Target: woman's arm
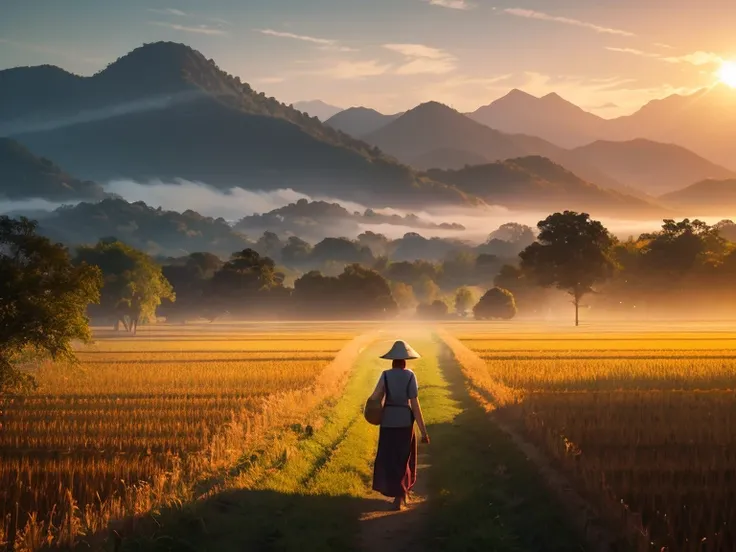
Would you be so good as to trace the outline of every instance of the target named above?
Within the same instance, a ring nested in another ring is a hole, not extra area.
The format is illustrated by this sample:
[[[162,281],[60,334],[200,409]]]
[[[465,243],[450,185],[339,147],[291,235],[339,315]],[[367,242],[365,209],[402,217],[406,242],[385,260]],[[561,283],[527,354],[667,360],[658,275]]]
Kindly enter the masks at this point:
[[[424,420],[423,415],[420,404],[418,398],[411,398],[410,401],[410,405],[420,431],[422,435],[422,442],[429,443],[429,438]]]
[[[369,398],[372,400],[379,400],[383,398],[384,392],[384,379],[381,375],[373,392]]]

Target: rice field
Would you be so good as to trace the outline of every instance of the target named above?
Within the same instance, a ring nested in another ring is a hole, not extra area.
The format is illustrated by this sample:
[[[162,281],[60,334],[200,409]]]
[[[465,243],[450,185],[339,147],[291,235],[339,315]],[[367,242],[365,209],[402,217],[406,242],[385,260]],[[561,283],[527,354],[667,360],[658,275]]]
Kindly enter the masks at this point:
[[[293,416],[301,415],[315,401],[303,400],[311,388],[349,340],[367,329],[359,325],[320,324],[318,333],[308,324],[210,324],[198,326],[154,326],[141,328],[136,338],[101,329],[95,332],[95,343],[78,349],[79,366],[37,366],[38,389],[30,395],[6,398],[0,406],[0,543],[13,542],[17,550],[34,550],[50,544],[70,546],[82,535],[101,531],[114,519],[137,515],[189,497],[193,483],[247,454],[256,437],[276,425],[291,421],[288,401],[295,402]]]
[[[488,375],[516,395],[516,401],[500,408],[498,414],[510,421],[567,473],[584,496],[590,497],[604,517],[642,551],[733,551],[736,547],[736,333],[715,325],[693,329],[656,325],[569,329],[525,324],[471,324],[449,324],[447,330],[485,362]]]

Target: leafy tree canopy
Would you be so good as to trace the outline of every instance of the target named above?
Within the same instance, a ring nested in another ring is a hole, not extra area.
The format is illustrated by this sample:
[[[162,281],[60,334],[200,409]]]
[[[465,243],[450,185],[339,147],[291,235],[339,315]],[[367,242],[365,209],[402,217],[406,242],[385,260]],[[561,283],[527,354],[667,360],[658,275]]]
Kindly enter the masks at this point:
[[[510,291],[498,287],[494,287],[485,293],[473,310],[475,318],[479,320],[495,319],[510,320],[516,315],[517,309],[514,297]]]
[[[614,273],[615,265],[612,256],[612,249],[616,240],[600,222],[592,220],[588,214],[566,211],[551,215],[537,225],[540,231],[537,241],[520,253],[522,269],[541,285],[547,287],[554,286],[569,293],[572,297],[575,307],[576,325],[579,325],[579,308],[582,297],[592,291],[595,284],[604,281]]]
[[[456,313],[462,314],[466,313],[473,305],[474,301],[474,296],[472,291],[467,287],[462,287],[457,290],[455,296],[455,300],[454,305]]]
[[[0,344],[0,393],[19,390],[33,383],[32,377],[18,369],[18,363],[25,353],[50,355],[54,359],[73,361],[75,357],[71,345],[73,340],[89,341],[91,337],[86,311],[88,304],[99,301],[102,279],[99,269],[87,264],[73,265],[67,250],[60,245],[51,243],[47,238],[37,235],[35,223],[25,218],[16,220],[1,215],[0,220]]]
[[[160,267],[146,254],[119,241],[102,240],[94,246],[83,246],[78,249],[76,261],[99,267],[103,274],[104,286],[102,290],[99,314],[114,319],[116,329],[121,321],[127,329],[134,332],[139,322],[146,322],[155,319],[156,309],[163,299],[176,300],[172,286],[164,276]]]

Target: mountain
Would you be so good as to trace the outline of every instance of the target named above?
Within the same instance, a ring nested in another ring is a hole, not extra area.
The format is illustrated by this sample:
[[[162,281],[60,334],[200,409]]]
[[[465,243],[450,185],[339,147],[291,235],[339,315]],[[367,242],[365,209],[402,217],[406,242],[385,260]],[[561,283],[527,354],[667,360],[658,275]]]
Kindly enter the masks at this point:
[[[640,138],[682,146],[709,160],[736,172],[736,90],[722,84],[684,95],[678,94],[651,101],[633,114],[612,119],[604,119],[588,112],[554,94],[538,98],[516,89],[502,98],[469,114],[471,118],[495,129],[510,133],[521,133],[541,137],[557,145],[570,148],[582,146],[598,140],[629,141]]]
[[[148,206],[143,202],[129,203],[121,199],[108,199],[95,203],[84,202],[74,206],[63,206],[39,219],[39,232],[53,239],[70,246],[95,243],[101,238],[114,237],[150,254],[177,256],[199,251],[206,251],[227,257],[233,252],[252,246],[243,235],[234,230],[224,219],[214,219],[190,210],[181,213]]]
[[[461,231],[465,229],[462,225],[448,222],[436,223],[413,214],[402,215],[380,213],[370,209],[360,212],[351,212],[338,203],[301,199],[296,202],[263,214],[257,214],[244,217],[235,225],[236,229],[253,236],[268,231],[283,235],[296,235],[303,239],[318,241],[329,236],[357,236],[367,227],[382,225],[397,226],[418,229]]]
[[[474,202],[453,188],[424,178],[373,148],[263,94],[220,70],[213,61],[185,45],[160,42],[139,47],[92,77],[79,77],[48,66],[0,71],[0,134],[11,134],[36,154],[51,158],[76,175],[101,182],[126,177],[145,182],[155,179],[200,181],[224,190],[238,186],[256,191],[290,187],[303,193],[325,195],[378,207],[397,206],[413,207],[429,204],[466,204]]]
[[[458,169],[465,167],[467,165],[478,165],[488,163],[488,159],[483,155],[473,152],[452,148],[439,148],[426,153],[414,158],[410,163],[410,165],[420,170],[427,170],[435,168]]]
[[[401,113],[392,115],[385,115],[375,110],[363,107],[351,107],[333,116],[325,122],[326,124],[334,128],[354,137],[361,137],[367,134],[374,132],[390,123],[402,115]]]
[[[484,157],[489,161],[499,160],[526,155],[528,151],[511,136],[487,127],[472,120],[449,107],[437,102],[429,102],[420,105],[402,115],[392,122],[376,131],[363,137],[367,142],[396,157],[403,162],[408,163],[421,156],[438,149],[454,149],[476,154]]]
[[[486,163],[533,155],[543,156],[563,165],[584,179],[603,187],[626,192],[627,186],[599,170],[583,157],[535,136],[504,133],[481,124],[445,105],[435,102],[429,102],[412,109],[381,129],[364,137],[365,140],[400,160],[417,168],[457,168],[478,162]]]
[[[658,195],[684,187],[691,183],[709,178],[723,179],[736,177],[736,173],[713,163],[682,147],[672,144],[659,143],[644,139],[636,139],[623,142],[599,141],[573,150],[573,154],[587,161],[614,178],[653,195]]]
[[[444,170],[428,170],[428,176],[453,184],[463,191],[478,196],[490,204],[495,204],[514,209],[534,209],[543,212],[562,209],[583,211],[598,215],[602,214],[632,217],[664,215],[665,209],[641,199],[597,186],[584,180],[560,165],[540,156],[530,156],[483,165],[473,166],[454,171]]]
[[[0,200],[5,199],[15,200],[22,199],[46,199],[52,201],[60,201],[90,199],[101,199],[107,196],[101,186],[91,181],[80,181],[67,174],[60,168],[47,159],[35,156],[26,148],[14,140],[6,138],[0,138]]]
[[[707,179],[679,190],[661,196],[660,200],[667,205],[690,214],[687,216],[726,216],[733,219],[733,213],[736,208],[736,177],[725,180],[719,180]]]
[[[316,117],[321,121],[326,121],[344,109],[342,108],[328,104],[320,100],[314,100],[310,101],[301,101],[293,104],[293,108],[299,111],[306,113],[312,117]]]
[[[515,89],[505,96],[468,114],[470,118],[489,127],[508,133],[530,134],[544,139],[562,147],[574,147],[586,144],[605,135],[605,120],[584,110],[554,93],[539,98],[517,89]]]
[[[736,171],[736,90],[724,85],[719,85],[712,88],[699,90],[689,95],[672,95],[664,99],[651,101],[634,114],[612,120],[608,125],[608,136],[620,140],[625,139],[644,138],[678,144],[730,169]]]

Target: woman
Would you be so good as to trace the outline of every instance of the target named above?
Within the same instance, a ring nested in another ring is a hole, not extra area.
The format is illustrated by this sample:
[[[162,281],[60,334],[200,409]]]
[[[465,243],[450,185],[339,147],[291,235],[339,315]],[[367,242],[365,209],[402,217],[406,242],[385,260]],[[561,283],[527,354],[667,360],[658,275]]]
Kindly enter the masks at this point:
[[[417,445],[413,427],[416,422],[422,435],[422,443],[430,443],[418,398],[418,387],[415,374],[406,368],[406,360],[421,358],[405,341],[397,341],[388,353],[380,357],[392,360],[392,369],[383,372],[371,397],[375,401],[385,397],[380,429],[378,448],[374,466],[373,489],[388,497],[394,498],[393,506],[395,510],[401,510],[406,503],[407,497],[416,480]]]

